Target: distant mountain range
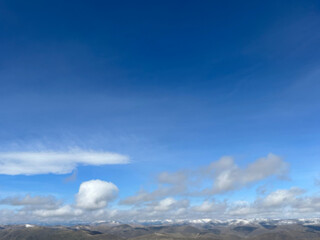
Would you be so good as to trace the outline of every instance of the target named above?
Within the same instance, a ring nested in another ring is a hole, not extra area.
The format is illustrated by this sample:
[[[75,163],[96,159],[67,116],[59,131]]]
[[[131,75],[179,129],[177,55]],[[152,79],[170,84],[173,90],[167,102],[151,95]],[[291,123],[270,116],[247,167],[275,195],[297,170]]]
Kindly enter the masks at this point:
[[[41,226],[28,224],[22,225],[2,225],[0,228],[0,240],[86,240],[123,240],[127,239],[134,240],[167,240],[192,239],[207,240],[211,239],[216,240],[289,240],[320,239],[320,219],[286,219],[288,220],[252,219],[248,220],[244,219],[218,220],[200,219],[200,220],[150,221],[140,223],[124,224],[116,222],[103,222],[86,225],[62,226]]]

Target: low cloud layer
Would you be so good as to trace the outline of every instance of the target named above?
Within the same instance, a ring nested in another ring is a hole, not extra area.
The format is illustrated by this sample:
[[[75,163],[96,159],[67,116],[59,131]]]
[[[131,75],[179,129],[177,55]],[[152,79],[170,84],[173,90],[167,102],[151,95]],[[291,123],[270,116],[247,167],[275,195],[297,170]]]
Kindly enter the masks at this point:
[[[129,159],[127,156],[116,153],[91,151],[73,150],[75,151],[61,152],[54,152],[50,151],[46,152],[0,152],[0,174],[13,175],[24,175],[47,174],[64,174],[71,173],[77,166],[84,165],[91,165],[96,166],[112,164],[125,164],[129,163]]]
[[[10,210],[6,209],[0,210],[0,223],[43,222],[57,222],[80,221],[85,221],[85,219],[94,221],[95,216],[97,216],[106,211],[106,208],[109,202],[113,201],[117,196],[119,190],[115,184],[97,179],[95,180],[85,181],[80,184],[78,193],[75,196],[73,204],[66,204],[59,200],[53,196],[38,196],[40,195],[33,196],[29,195],[21,196],[11,196],[0,199],[0,205],[9,205],[11,206]],[[92,216],[91,220],[88,216]]]
[[[276,155],[270,154],[242,167],[238,166],[232,157],[224,157],[208,165],[191,170],[183,170],[175,172],[162,172],[156,178],[157,188],[152,192],[141,190],[132,196],[122,199],[117,199],[119,189],[114,183],[97,179],[86,181],[81,183],[78,190],[74,194],[74,200],[70,205],[52,196],[36,196],[32,195],[18,196],[11,196],[0,199],[0,205],[11,205],[8,209],[4,208],[0,209],[0,223],[38,223],[93,222],[98,220],[107,221],[111,220],[128,222],[133,221],[141,221],[173,219],[186,219],[190,220],[207,218],[212,219],[241,218],[259,218],[263,217],[272,218],[312,217],[320,215],[320,197],[316,195],[311,195],[305,190],[298,187],[271,190],[266,188],[257,192],[257,197],[253,201],[219,200],[224,193],[254,186],[259,189],[258,183],[270,179],[287,179],[288,164]],[[90,160],[91,164],[101,164],[106,162],[98,158],[94,158]]]
[[[58,204],[52,204],[52,198],[48,197],[36,196],[32,197],[32,204],[40,199],[41,204],[36,208],[28,208],[27,206],[31,204],[29,200],[16,202],[13,198],[0,201],[1,204],[9,204],[23,206],[22,208],[8,209],[4,209],[0,210],[0,217],[1,223],[40,223],[93,222],[98,220],[111,221],[121,221],[125,222],[138,221],[164,220],[169,219],[175,220],[184,219],[188,220],[201,219],[214,219],[243,218],[292,218],[304,216],[305,217],[317,217],[320,213],[320,197],[309,195],[302,189],[297,187],[293,187],[288,189],[279,189],[269,193],[264,196],[258,196],[253,202],[239,201],[223,201],[207,200],[197,203],[192,203],[187,199],[181,199],[169,197],[159,200],[150,202],[142,206],[135,206],[129,209],[111,208],[104,204],[96,204],[96,209],[84,208],[75,204],[62,204],[56,200]],[[90,199],[90,193],[85,197],[88,202],[95,202],[97,195]],[[88,181],[90,184],[99,181],[103,183],[109,183],[99,180]],[[30,195],[16,199],[29,199]],[[83,187],[80,187],[79,192],[86,191]],[[44,206],[48,205],[55,206],[49,209]],[[111,185],[107,184],[101,188],[107,187],[109,189]],[[43,203],[47,198],[48,204]],[[76,194],[76,204],[78,200]],[[105,196],[103,198],[110,198]],[[24,203],[26,205],[19,205]]]
[[[229,214],[233,216],[244,217],[242,216],[251,217],[274,217],[278,218],[293,217],[301,217],[301,213],[308,214],[304,216],[317,216],[320,211],[320,204],[314,204],[319,198],[316,196],[303,196],[306,192],[305,190],[297,187],[293,187],[289,189],[279,189],[270,193],[265,196],[259,197],[253,202],[245,202],[232,206],[229,211]]]

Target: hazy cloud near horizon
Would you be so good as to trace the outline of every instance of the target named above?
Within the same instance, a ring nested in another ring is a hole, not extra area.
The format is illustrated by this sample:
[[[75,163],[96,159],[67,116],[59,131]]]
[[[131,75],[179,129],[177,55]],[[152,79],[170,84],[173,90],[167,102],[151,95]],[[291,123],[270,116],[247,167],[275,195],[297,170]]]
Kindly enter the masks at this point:
[[[223,157],[205,167],[201,167],[196,170],[182,170],[175,172],[162,172],[156,177],[158,186],[156,190],[149,192],[142,190],[133,196],[119,200],[118,205],[114,203],[120,190],[114,183],[96,179],[82,182],[79,187],[78,193],[75,193],[73,203],[67,204],[53,196],[28,195],[20,196],[10,196],[0,199],[0,205],[10,205],[11,209],[0,209],[0,218],[8,223],[29,222],[90,222],[98,219],[119,221],[160,220],[171,218],[175,219],[222,218],[233,217],[237,218],[260,217],[296,217],[300,214],[314,216],[320,212],[319,198],[308,194],[307,190],[297,187],[292,187],[288,189],[278,189],[270,192],[264,191],[257,195],[255,201],[218,200],[214,197],[232,191],[237,191],[244,187],[249,187],[255,183],[272,178],[280,180],[286,178],[289,170],[288,164],[279,157],[269,153],[266,157],[260,158],[244,167],[239,167],[232,157]],[[204,183],[200,181],[211,180],[211,186],[192,192],[195,188],[189,187],[190,183],[197,187]],[[120,205],[130,205],[124,208]],[[194,202],[194,198],[199,199]]]
[[[142,207],[136,206],[129,209],[120,209],[115,207],[107,208],[102,204],[95,208],[85,208],[76,204],[51,204],[51,208],[45,207],[50,204],[43,204],[43,197],[39,196],[30,197],[30,196],[21,197],[19,200],[30,199],[23,204],[23,200],[18,203],[24,208],[9,209],[4,209],[0,210],[0,215],[3,223],[54,223],[81,222],[88,223],[100,220],[109,220],[126,222],[137,221],[160,220],[171,219],[175,220],[184,219],[188,220],[208,218],[213,219],[240,218],[293,218],[298,217],[302,214],[306,217],[316,217],[320,212],[319,196],[305,195],[305,190],[295,187],[288,189],[279,189],[270,193],[265,196],[260,196],[252,202],[224,201],[205,200],[201,203],[195,204],[186,199],[181,199],[169,197],[157,201],[153,201]],[[10,204],[16,207],[16,200],[1,200],[1,204]],[[31,199],[32,202],[40,202],[37,208],[28,208]],[[99,180],[92,180],[102,183],[107,183]],[[52,201],[52,197],[47,197],[48,201]],[[103,198],[108,201],[109,197],[106,196]],[[106,189],[110,187],[105,185]]]

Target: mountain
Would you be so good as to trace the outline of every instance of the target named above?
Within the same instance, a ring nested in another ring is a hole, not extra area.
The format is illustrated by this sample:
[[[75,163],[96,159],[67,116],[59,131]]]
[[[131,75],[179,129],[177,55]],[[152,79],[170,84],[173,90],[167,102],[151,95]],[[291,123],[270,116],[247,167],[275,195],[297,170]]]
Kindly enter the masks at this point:
[[[245,220],[234,219],[236,220],[219,221],[215,220],[197,221],[174,221],[164,223],[152,224],[146,222],[143,224],[134,223],[130,224],[112,223],[98,223],[90,225],[58,226],[39,226],[27,224],[25,225],[8,225],[0,227],[0,239],[5,240],[100,240],[166,240],[180,240],[184,239],[215,240],[307,240],[313,240],[320,239],[320,224],[318,219],[268,220],[265,219]]]

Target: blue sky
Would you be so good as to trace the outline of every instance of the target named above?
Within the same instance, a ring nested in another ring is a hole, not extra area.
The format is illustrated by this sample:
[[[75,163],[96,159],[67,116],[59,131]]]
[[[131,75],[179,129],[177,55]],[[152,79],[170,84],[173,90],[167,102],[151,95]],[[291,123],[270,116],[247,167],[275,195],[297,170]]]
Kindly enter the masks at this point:
[[[10,208],[14,214],[22,213],[36,217],[37,221],[82,221],[82,211],[90,211],[93,220],[102,219],[130,220],[140,212],[148,211],[155,213],[143,219],[161,218],[183,205],[181,218],[212,217],[241,217],[264,216],[256,208],[268,208],[267,200],[275,196],[289,203],[286,207],[295,213],[302,199],[306,202],[315,202],[319,195],[320,157],[320,67],[320,7],[317,1],[220,2],[216,1],[94,1],[0,1],[0,184],[1,222],[18,222],[14,217],[9,219],[5,213]],[[105,191],[103,196],[95,196],[103,202],[93,210],[81,203],[86,200],[93,202],[94,193],[89,200],[83,198],[85,189],[97,188]],[[313,209],[303,206],[299,217],[320,213],[320,207]],[[140,196],[142,190],[145,195],[139,203],[123,204],[129,197]],[[246,212],[242,215],[235,214],[233,210],[244,208],[238,201],[246,201]],[[63,202],[50,207],[43,206],[43,201],[52,202],[50,197]],[[245,175],[253,173],[248,166],[255,163],[253,172],[261,173],[249,180]],[[158,179],[164,173],[172,174],[170,183]],[[221,176],[225,176],[224,190],[216,190]],[[110,164],[110,152],[117,154],[115,164]],[[43,210],[40,214],[31,209],[32,204]],[[197,192],[196,188],[209,189],[206,194]],[[208,207],[204,214],[198,206]],[[224,156],[233,157],[232,165]],[[157,190],[165,188],[164,193],[157,195]],[[202,171],[207,168],[213,171],[209,174]],[[89,156],[80,161],[78,155]],[[228,206],[222,206],[224,201],[228,201]],[[129,212],[118,213],[122,209]]]

